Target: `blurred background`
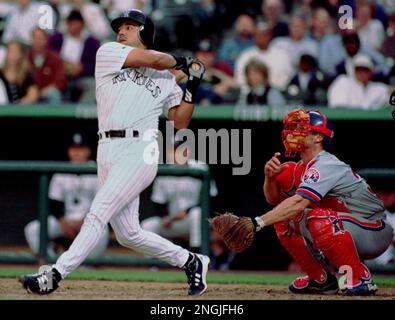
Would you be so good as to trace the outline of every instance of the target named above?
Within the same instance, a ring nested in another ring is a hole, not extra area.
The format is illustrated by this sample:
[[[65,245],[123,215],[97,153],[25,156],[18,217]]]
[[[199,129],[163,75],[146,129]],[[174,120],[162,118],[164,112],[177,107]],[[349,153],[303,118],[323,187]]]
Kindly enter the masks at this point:
[[[395,0],[298,0],[251,0],[239,1],[209,0],[62,0],[40,1],[25,0],[5,1],[0,2],[0,129],[3,136],[0,161],[70,161],[68,150],[71,136],[78,132],[83,134],[85,143],[91,150],[88,161],[95,160],[97,122],[95,115],[95,54],[102,43],[116,40],[109,21],[125,9],[138,8],[151,15],[157,27],[154,50],[196,56],[204,62],[207,70],[199,90],[195,115],[190,127],[195,133],[199,129],[250,129],[252,133],[251,172],[244,176],[232,176],[232,165],[209,164],[209,168],[216,191],[210,192],[210,213],[232,211],[240,215],[255,216],[270,209],[263,196],[263,166],[274,152],[283,150],[281,139],[281,118],[290,109],[299,106],[318,108],[332,120],[335,131],[335,154],[358,170],[369,168],[395,169],[395,160],[392,154],[395,123],[391,116],[392,109],[388,104],[390,94],[395,88]],[[38,173],[0,170],[0,252],[31,253],[25,228],[28,223],[38,218]],[[279,243],[272,228],[268,228],[260,232],[252,248],[241,254],[230,254],[215,235],[211,234],[210,251],[218,269],[288,270],[296,267]],[[168,201],[155,200],[152,185],[143,193],[140,208],[141,220],[160,215],[174,223],[190,213],[191,205],[171,214]],[[391,212],[395,211],[395,179],[389,173],[377,177],[370,175],[367,179],[380,195]],[[175,241],[199,250],[199,246],[182,233],[174,237]],[[106,254],[121,251],[110,231]],[[339,14],[339,8],[345,5],[350,10],[344,27],[345,12]],[[394,263],[394,256],[377,263],[387,266]],[[49,198],[66,204],[67,200],[51,198],[49,193]],[[162,117],[159,129],[164,130],[165,125]],[[55,248],[68,245],[60,241]],[[200,206],[197,199],[192,206]]]

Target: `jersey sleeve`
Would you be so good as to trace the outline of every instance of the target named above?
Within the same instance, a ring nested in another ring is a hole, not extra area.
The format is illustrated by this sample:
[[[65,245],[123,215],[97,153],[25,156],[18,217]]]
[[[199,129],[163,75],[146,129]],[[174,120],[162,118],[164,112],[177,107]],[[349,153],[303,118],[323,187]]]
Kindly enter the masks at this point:
[[[130,51],[134,49],[132,47],[115,42],[110,42],[101,46],[98,50],[96,55],[96,59],[95,76],[98,87],[107,80],[112,78],[118,74],[121,70]]]
[[[167,201],[167,199],[165,191],[165,186],[161,178],[159,177],[154,181],[151,197],[151,201],[161,204],[165,204]]]
[[[180,105],[183,96],[183,92],[179,85],[174,81],[174,87],[170,94],[164,99],[163,104],[163,112],[167,115],[168,112],[172,107]]]
[[[306,169],[301,178],[301,182],[297,188],[296,193],[303,197],[308,199],[314,203],[320,202],[325,196],[329,192],[335,187],[342,176],[345,173],[339,165],[334,162],[326,161],[323,159],[317,159],[313,164]]]
[[[62,178],[62,177],[57,174],[54,174],[52,178],[49,187],[49,197],[50,199],[64,202],[64,197],[62,185],[63,185]]]

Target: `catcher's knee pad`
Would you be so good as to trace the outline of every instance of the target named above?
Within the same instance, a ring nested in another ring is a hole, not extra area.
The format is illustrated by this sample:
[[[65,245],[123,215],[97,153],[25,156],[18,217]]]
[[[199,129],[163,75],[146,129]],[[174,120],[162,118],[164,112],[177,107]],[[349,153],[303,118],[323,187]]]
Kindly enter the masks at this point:
[[[330,209],[314,208],[306,215],[306,225],[315,243],[318,242],[324,242],[328,239],[332,239],[335,234],[342,231],[343,227],[342,223],[338,220],[338,216],[337,212]]]
[[[307,246],[305,240],[302,235],[295,233],[291,228],[288,223],[281,222],[274,225],[275,230],[280,241],[283,246],[301,268],[305,272],[313,279],[321,280],[324,274],[322,266],[314,257]]]
[[[314,247],[321,250],[328,259],[340,270],[343,268],[351,268],[353,273],[353,278],[369,278],[370,276],[366,267],[361,263],[353,240],[350,232],[344,229],[342,224],[339,220],[336,212],[330,209],[315,208],[308,213],[306,217],[306,225],[312,237],[313,241]]]

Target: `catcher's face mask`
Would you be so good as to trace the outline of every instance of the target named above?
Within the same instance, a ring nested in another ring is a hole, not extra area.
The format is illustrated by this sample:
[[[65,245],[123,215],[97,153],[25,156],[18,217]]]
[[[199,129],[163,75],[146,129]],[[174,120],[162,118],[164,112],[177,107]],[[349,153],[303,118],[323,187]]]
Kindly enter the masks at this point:
[[[297,109],[292,111],[286,115],[283,121],[282,140],[285,147],[285,157],[295,157],[297,153],[304,149],[304,142],[306,137],[309,133],[309,115],[305,110],[301,109]]]
[[[331,124],[327,121],[326,117],[317,110],[311,111],[307,111],[300,108],[292,111],[286,115],[283,121],[284,127],[282,133],[282,139],[286,150],[284,155],[287,157],[295,157],[297,153],[303,151],[305,147],[305,138],[312,132],[317,132],[323,134],[326,139],[332,139],[334,134]]]

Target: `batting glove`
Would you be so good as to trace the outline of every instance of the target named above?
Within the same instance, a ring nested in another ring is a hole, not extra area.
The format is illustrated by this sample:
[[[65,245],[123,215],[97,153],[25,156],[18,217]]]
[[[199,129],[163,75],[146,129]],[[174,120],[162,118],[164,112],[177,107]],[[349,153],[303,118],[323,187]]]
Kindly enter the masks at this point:
[[[184,92],[183,99],[186,103],[194,104],[196,99],[197,91],[202,78],[205,71],[205,67],[203,63],[197,59],[193,59],[192,63],[190,64],[186,73],[188,77],[188,79],[186,83],[186,87]]]
[[[189,56],[185,57],[186,56],[179,56],[173,55],[173,57],[176,61],[176,65],[173,68],[177,70],[182,70],[184,73],[188,75],[188,69],[191,63],[193,62],[194,58]]]

